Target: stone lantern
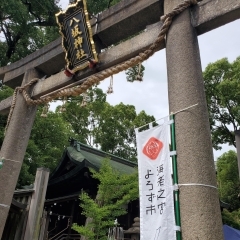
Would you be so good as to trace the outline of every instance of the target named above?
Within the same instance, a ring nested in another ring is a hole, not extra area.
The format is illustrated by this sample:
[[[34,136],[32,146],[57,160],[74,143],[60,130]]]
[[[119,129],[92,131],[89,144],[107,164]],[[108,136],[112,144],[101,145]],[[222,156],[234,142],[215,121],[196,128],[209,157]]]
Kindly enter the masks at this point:
[[[140,219],[141,218],[137,217],[135,219],[134,217],[134,222],[132,226],[132,227],[125,231],[124,230],[124,235],[129,235],[132,237],[129,239],[134,240],[140,240]]]

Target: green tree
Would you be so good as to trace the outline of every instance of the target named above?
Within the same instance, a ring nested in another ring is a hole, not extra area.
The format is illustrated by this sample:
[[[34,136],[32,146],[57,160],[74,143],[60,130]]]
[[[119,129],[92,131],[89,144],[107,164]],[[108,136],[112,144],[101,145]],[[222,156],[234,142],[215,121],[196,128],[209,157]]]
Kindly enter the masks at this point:
[[[220,195],[220,199],[224,202],[228,203],[230,206],[231,210],[237,210],[240,206],[240,202],[238,198],[238,194],[240,193],[239,183],[240,185],[238,170],[237,154],[233,151],[232,150],[225,153],[217,159],[217,177],[219,193]]]
[[[88,13],[89,12],[92,16],[92,14],[96,14],[103,11],[104,10],[112,6],[121,1],[122,0],[87,0]]]
[[[65,123],[59,113],[49,112],[46,118],[40,117],[42,110],[41,107],[37,113],[26,152],[20,174],[17,187],[31,184],[34,180],[37,167],[44,167],[48,168],[52,170],[56,167],[61,157],[63,150],[68,144],[68,140],[71,135],[71,129],[69,125]]]
[[[57,5],[59,1],[57,0],[2,0],[0,6],[0,31],[3,35],[6,41],[0,41],[0,51],[1,55],[0,66],[3,66],[10,62],[13,62],[20,59],[42,47],[55,39],[59,36],[56,24],[55,17],[55,13],[59,12],[59,7]]]
[[[225,224],[234,228],[239,229],[240,229],[240,209],[230,212],[228,210],[224,209],[222,213],[222,216],[223,224]]]
[[[105,107],[106,101],[106,96],[101,89],[97,88],[92,89],[88,90],[86,95],[82,95],[77,97],[68,98],[67,102],[65,103],[63,107],[58,107],[56,110],[62,112],[62,116],[65,121],[70,124],[72,128],[75,135],[74,138],[83,143],[93,146],[98,147],[95,143],[94,138],[94,132],[97,130],[93,130],[97,127],[99,117]]]
[[[240,119],[240,57],[238,57],[233,63],[229,63],[226,57],[207,66],[203,74],[208,107],[210,118],[211,131],[214,149],[221,149],[220,145],[226,143],[230,145],[236,146],[235,143],[234,131],[239,129]]]
[[[0,62],[0,66],[4,66],[11,62],[14,62],[20,59],[41,48],[55,39],[60,36],[58,32],[58,27],[56,23],[55,14],[61,10],[59,6],[59,0],[1,0],[0,9],[0,31],[3,37],[0,41],[0,51],[1,57]],[[121,0],[88,0],[87,3],[90,14],[90,18],[94,14],[98,13],[120,1]]]
[[[239,197],[240,189],[240,185],[238,169],[237,154],[232,150],[225,153],[217,159],[217,175],[218,189],[221,201],[225,202],[229,205],[229,209],[224,209],[222,213],[222,217],[223,223],[236,228],[240,229],[240,202]]]
[[[123,174],[112,168],[107,158],[103,162],[99,172],[92,170],[92,177],[99,181],[98,192],[96,199],[92,199],[84,192],[80,197],[81,203],[80,205],[83,210],[83,213],[86,217],[91,219],[86,226],[78,226],[77,224],[73,224],[73,229],[90,240],[105,240],[109,227],[113,227],[113,223],[116,218],[127,213],[126,209],[124,207],[125,205],[139,197],[138,190],[138,178],[137,171],[129,175]]]
[[[39,167],[46,167],[52,170],[56,167],[61,157],[63,150],[68,144],[68,140],[70,136],[72,136],[73,132],[70,125],[65,122],[59,113],[49,112],[47,118],[40,117],[43,109],[44,108],[39,107],[37,111],[35,122],[32,129],[26,152],[17,185],[18,188],[22,186],[32,184],[35,178],[36,170]],[[8,116],[6,115],[0,115],[0,146],[2,145],[4,138],[4,134]],[[0,91],[0,101],[12,95],[14,90],[6,86],[1,86]]]
[[[82,106],[84,102],[82,96],[69,99],[66,105],[66,112],[63,113],[63,118],[71,125],[73,130],[77,134],[76,139],[82,142],[101,149],[106,152],[117,155],[117,156],[131,160],[136,161],[136,145],[134,128],[139,127],[155,120],[153,116],[149,116],[143,111],[137,114],[134,105],[124,105],[123,103],[113,106],[106,102],[106,94],[104,94],[100,88],[94,88],[88,91],[88,102],[84,108]]]

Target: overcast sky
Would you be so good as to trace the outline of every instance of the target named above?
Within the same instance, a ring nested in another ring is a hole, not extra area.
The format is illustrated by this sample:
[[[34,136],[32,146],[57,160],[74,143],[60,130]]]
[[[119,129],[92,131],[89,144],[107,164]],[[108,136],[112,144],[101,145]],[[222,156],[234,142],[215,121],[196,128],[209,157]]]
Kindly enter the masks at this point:
[[[126,77],[124,72],[114,76],[113,81],[113,87],[114,93],[107,96],[107,101],[113,105],[123,102],[125,104],[130,104],[136,107],[137,113],[144,109],[147,114],[152,115],[157,119],[161,118],[168,115],[167,73],[166,66],[165,50],[162,50],[154,54],[151,58],[144,62],[145,70],[144,78],[143,82],[138,82],[130,83],[126,81]],[[230,61],[234,61],[240,54],[240,20],[238,20],[214,30],[198,37],[203,71],[208,64],[216,61],[222,58],[227,57]],[[109,85],[110,80],[106,79],[98,86],[106,92]],[[215,159],[224,152],[230,149],[228,146],[224,146],[222,151],[214,152]],[[67,7],[69,0],[61,0],[60,3],[63,9]]]

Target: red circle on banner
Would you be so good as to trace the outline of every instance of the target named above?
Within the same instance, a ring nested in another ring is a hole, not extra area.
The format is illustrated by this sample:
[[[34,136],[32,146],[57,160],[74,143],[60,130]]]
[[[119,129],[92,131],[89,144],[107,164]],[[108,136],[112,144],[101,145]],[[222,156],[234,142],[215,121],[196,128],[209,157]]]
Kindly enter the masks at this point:
[[[143,153],[152,160],[156,160],[159,154],[163,147],[163,143],[161,141],[154,137],[151,137],[146,144],[143,149]]]

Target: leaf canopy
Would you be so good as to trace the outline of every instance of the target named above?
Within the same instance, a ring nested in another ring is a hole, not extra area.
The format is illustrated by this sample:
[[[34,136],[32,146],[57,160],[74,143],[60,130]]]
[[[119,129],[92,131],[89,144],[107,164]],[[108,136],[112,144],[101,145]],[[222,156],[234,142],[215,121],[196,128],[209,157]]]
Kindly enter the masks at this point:
[[[215,149],[221,149],[220,145],[226,143],[230,145],[235,146],[235,138],[234,131],[239,129],[240,121],[240,57],[238,57],[232,64],[225,58],[224,58],[214,63],[208,65],[203,73],[206,95],[209,113],[210,117],[210,121],[213,145]]]
[[[66,105],[66,112],[63,113],[64,120],[69,123],[76,134],[76,139],[93,147],[97,147],[104,151],[132,161],[136,161],[136,144],[134,128],[139,127],[155,120],[154,116],[149,116],[142,110],[138,115],[134,106],[132,105],[126,105],[122,103],[113,106],[106,102],[106,95],[100,88],[93,88],[88,91],[89,101],[85,107],[81,107],[84,100],[82,96],[69,99]]]

